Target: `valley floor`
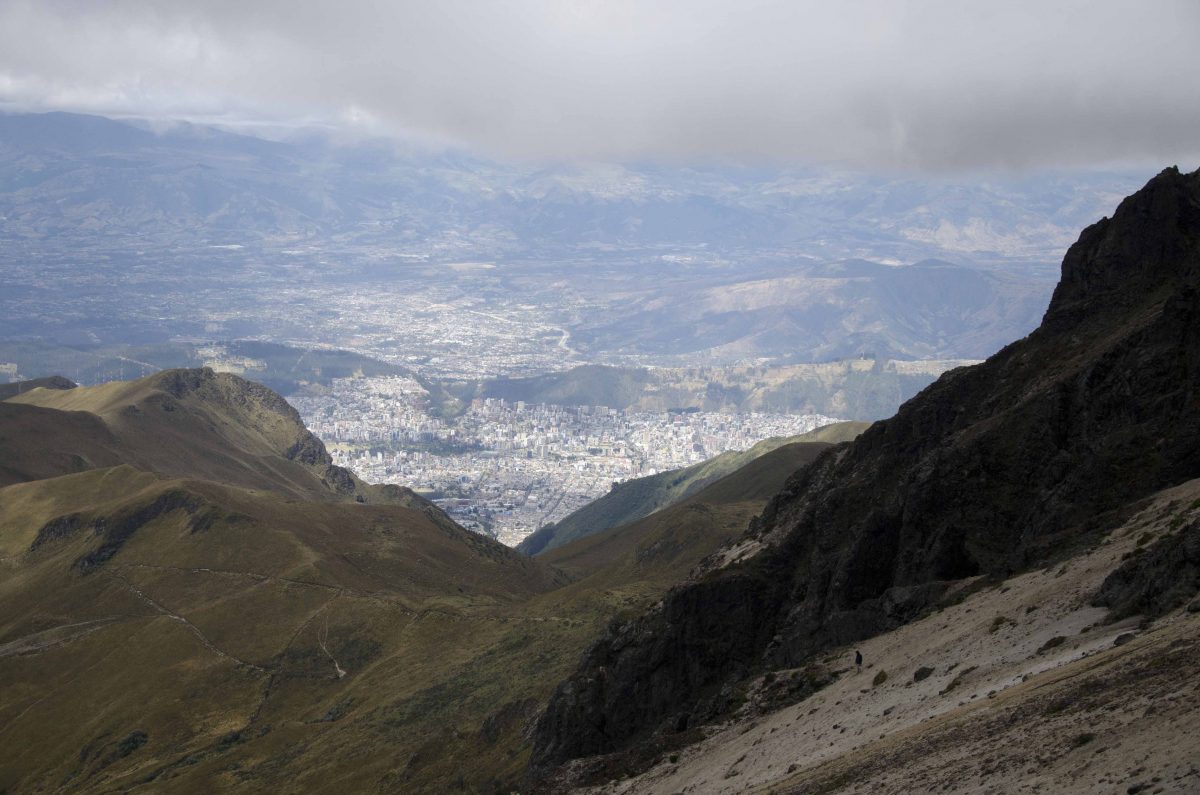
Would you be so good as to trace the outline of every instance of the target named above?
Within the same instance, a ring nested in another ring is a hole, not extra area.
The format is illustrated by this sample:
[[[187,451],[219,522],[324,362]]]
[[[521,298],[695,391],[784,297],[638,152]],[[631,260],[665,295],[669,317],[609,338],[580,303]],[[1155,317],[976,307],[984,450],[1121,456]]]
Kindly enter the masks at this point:
[[[638,777],[588,790],[593,795],[631,795],[635,793],[895,793],[918,792],[995,793],[1200,793],[1200,767],[1195,738],[1200,737],[1200,614],[1184,608],[1150,623],[1137,617],[1106,625],[1106,609],[1089,605],[1102,580],[1131,552],[1179,526],[1178,516],[1197,510],[1200,480],[1159,493],[1138,515],[1089,552],[1060,565],[1018,576],[893,632],[859,644],[866,665],[856,671],[853,648],[835,651],[821,662],[841,674],[838,681],[799,704],[765,715],[753,715],[753,692],[743,716]]]

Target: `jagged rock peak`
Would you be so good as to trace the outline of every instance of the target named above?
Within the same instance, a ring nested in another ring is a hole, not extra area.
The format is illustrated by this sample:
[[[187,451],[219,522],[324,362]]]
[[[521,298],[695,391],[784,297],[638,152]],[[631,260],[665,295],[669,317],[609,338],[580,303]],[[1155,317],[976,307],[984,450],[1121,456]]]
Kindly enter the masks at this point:
[[[1080,311],[1096,312],[1110,306],[1124,308],[1167,286],[1196,281],[1200,272],[1200,170],[1185,175],[1173,165],[1151,179],[1142,189],[1124,199],[1110,218],[1105,218],[1085,229],[1064,256],[1060,280],[1045,316],[1045,324],[1057,328],[1072,323]]]
[[[204,398],[219,398],[229,403],[242,405],[253,404],[285,417],[303,426],[301,416],[283,397],[266,386],[231,373],[217,372],[208,367],[201,368],[165,370],[148,377],[151,385],[179,399],[192,393]]]
[[[356,490],[356,485],[349,472],[333,465],[331,457],[321,440],[307,429],[299,412],[277,393],[264,385],[243,378],[234,374],[214,371],[209,367],[165,370],[148,377],[148,382],[156,389],[166,393],[177,399],[193,396],[203,403],[228,406],[252,416],[259,411],[264,411],[283,419],[286,436],[292,437],[292,441],[283,441],[287,448],[279,450],[287,459],[319,469],[328,486],[338,493],[349,494]]]
[[[208,367],[190,369],[183,368],[163,370],[148,377],[148,382],[155,387],[178,397],[197,391],[206,385],[216,381],[216,373]]]

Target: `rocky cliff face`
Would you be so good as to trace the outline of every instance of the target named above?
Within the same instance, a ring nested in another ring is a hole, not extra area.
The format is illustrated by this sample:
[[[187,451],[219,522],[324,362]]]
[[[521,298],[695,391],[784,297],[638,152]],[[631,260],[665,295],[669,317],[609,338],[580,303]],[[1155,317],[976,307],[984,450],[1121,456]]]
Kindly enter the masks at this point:
[[[325,486],[339,496],[348,497],[364,491],[364,485],[356,480],[351,472],[335,465],[322,441],[306,428],[298,411],[276,392],[261,384],[227,373],[215,373],[209,368],[186,370],[169,370],[157,375],[160,388],[179,399],[194,393],[200,400],[224,406],[250,426],[269,430],[271,442],[284,457],[307,467],[317,475]]]
[[[721,711],[738,679],[757,668],[795,665],[820,650],[896,628],[937,603],[950,583],[980,574],[1000,577],[1048,562],[1090,542],[1140,497],[1200,474],[1200,171],[1186,176],[1170,168],[1122,203],[1113,216],[1086,229],[1064,258],[1062,279],[1040,328],[978,366],[952,371],[850,445],[838,446],[795,475],[748,531],[756,553],[699,577],[669,594],[658,610],[615,628],[587,654],[579,672],[561,685],[536,728],[534,769],[546,770],[572,758],[616,751],[654,731],[673,730]]]

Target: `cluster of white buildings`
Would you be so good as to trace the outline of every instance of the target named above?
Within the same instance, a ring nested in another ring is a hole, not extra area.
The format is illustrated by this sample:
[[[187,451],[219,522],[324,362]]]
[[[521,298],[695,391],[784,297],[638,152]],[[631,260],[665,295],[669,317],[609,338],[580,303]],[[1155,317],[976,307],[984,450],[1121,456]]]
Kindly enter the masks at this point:
[[[543,524],[555,521],[607,492],[615,482],[693,464],[728,450],[744,449],[767,437],[797,435],[835,420],[821,415],[745,414],[621,411],[601,406],[570,407],[507,401],[495,398],[476,400],[462,416],[448,421],[429,415],[427,393],[415,380],[399,377],[336,379],[328,393],[319,396],[292,397],[310,429],[325,441],[336,461],[370,482],[396,482],[429,495],[461,523],[514,545]]]

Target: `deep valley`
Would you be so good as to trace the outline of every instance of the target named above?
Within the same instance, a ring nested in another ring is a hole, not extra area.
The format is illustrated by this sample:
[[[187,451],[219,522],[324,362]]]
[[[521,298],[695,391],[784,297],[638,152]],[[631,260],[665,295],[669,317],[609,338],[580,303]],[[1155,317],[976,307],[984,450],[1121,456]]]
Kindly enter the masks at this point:
[[[536,534],[518,551],[464,528],[422,495],[399,484],[371,484],[344,467],[283,396],[253,380],[207,367],[174,368],[83,387],[63,378],[15,385],[0,394],[0,791],[15,792],[870,792],[1197,792],[1200,588],[1200,174],[1167,168],[1069,247],[1049,307],[1037,328],[978,363],[946,370],[879,421],[836,424],[623,483]],[[571,404],[574,387],[597,374],[586,370],[566,379],[437,381],[440,403],[504,400]],[[614,412],[661,400],[720,415],[682,375],[602,372]],[[433,379],[383,371],[377,377],[410,378],[432,404]]]

